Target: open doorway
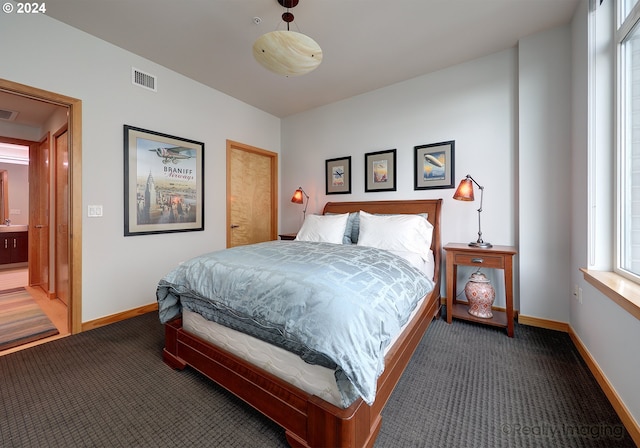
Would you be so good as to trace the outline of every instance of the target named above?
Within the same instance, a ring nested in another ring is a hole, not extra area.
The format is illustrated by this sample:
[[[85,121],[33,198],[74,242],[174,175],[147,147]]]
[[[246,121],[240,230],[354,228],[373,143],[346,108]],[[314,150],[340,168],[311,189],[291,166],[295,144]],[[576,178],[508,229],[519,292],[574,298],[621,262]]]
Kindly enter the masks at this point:
[[[0,111],[8,106],[25,112],[26,118],[3,126],[0,138],[0,173],[2,182],[0,196],[0,287],[3,302],[10,303],[15,297],[13,291],[24,290],[57,329],[59,337],[69,335],[69,314],[67,304],[58,298],[56,285],[49,282],[49,272],[55,272],[55,265],[49,256],[50,209],[49,188],[51,175],[49,165],[51,160],[50,147],[50,132],[41,130],[39,115],[28,110],[39,107],[40,103],[32,100],[10,98],[0,92]],[[35,334],[47,334],[41,330],[42,320],[28,319],[31,314],[29,302],[24,302],[24,312],[19,313],[21,325],[15,329],[15,335],[24,341],[20,344],[9,344],[10,348],[3,350],[3,354],[49,340],[52,336],[37,339],[33,342],[26,324],[32,321]],[[49,118],[46,123],[50,123],[57,112],[57,121],[67,126],[67,107],[56,106],[40,112]],[[29,132],[44,134],[39,142],[15,139],[16,135],[28,136]],[[9,306],[7,315],[0,318],[7,326],[11,315],[17,309]],[[6,343],[13,333],[7,332],[4,337]]]
[[[64,107],[67,111],[66,134],[68,148],[66,194],[67,205],[66,216],[68,224],[63,229],[66,242],[62,248],[58,247],[54,250],[65,250],[67,257],[67,265],[68,300],[67,313],[69,333],[73,334],[82,331],[81,310],[82,299],[81,278],[82,246],[81,232],[82,228],[81,181],[81,101],[70,97],[24,85],[0,79],[0,94],[14,95],[19,97],[31,99],[46,105],[52,105]],[[29,242],[29,257],[35,256],[37,247]],[[35,230],[35,225],[41,225],[30,221],[29,230]],[[50,259],[54,260],[50,265],[55,269],[55,253]],[[51,134],[53,139],[55,129]],[[28,277],[33,277],[31,272]]]

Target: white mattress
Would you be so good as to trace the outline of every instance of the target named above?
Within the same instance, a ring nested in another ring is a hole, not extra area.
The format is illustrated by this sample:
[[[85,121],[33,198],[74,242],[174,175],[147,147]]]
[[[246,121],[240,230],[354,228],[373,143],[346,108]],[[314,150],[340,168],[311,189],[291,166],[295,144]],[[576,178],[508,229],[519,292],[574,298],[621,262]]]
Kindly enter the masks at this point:
[[[299,388],[310,394],[315,395],[338,407],[342,407],[340,394],[335,381],[334,370],[324,367],[307,363],[298,356],[292,353],[251,336],[207,320],[197,313],[183,309],[183,328],[188,332],[210,342],[216,346],[236,355],[241,358]],[[404,329],[417,313],[424,301],[424,298],[417,305]],[[389,351],[395,340],[387,348],[385,354]]]

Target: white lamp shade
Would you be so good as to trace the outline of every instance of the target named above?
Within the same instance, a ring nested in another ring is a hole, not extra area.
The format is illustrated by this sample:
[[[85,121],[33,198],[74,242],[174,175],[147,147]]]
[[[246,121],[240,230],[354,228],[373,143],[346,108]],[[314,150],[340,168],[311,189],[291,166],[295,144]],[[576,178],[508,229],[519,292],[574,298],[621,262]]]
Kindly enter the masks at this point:
[[[322,61],[322,51],[319,45],[311,38],[303,34],[297,32],[280,30],[270,32],[263,35],[256,40],[253,46],[253,54],[255,59],[263,66],[267,69],[275,73],[285,76],[296,76],[303,75],[312,71],[319,66]]]

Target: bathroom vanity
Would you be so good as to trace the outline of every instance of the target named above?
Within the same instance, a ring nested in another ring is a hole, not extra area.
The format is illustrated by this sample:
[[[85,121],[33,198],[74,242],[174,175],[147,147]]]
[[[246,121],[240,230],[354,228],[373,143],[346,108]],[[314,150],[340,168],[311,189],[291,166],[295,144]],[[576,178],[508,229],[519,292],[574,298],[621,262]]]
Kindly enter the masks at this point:
[[[28,262],[28,225],[13,225],[9,226],[3,225],[0,228],[0,265],[7,264]]]

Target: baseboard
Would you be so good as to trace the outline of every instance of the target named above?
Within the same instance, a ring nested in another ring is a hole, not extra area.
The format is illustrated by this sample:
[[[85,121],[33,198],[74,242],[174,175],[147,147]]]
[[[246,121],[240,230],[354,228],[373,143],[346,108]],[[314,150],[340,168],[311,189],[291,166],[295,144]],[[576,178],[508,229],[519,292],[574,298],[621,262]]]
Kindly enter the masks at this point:
[[[517,319],[519,324],[533,326],[552,330],[561,331],[567,333],[570,327],[568,323],[539,318],[535,317],[527,316],[520,314]]]
[[[609,381],[606,376],[573,329],[569,326],[569,335],[578,351],[597,381],[624,425],[626,429],[636,445],[640,447],[640,426],[629,411]]]
[[[158,303],[154,303],[119,313],[94,320],[82,323],[82,331],[86,331],[127,319],[158,310]]]

